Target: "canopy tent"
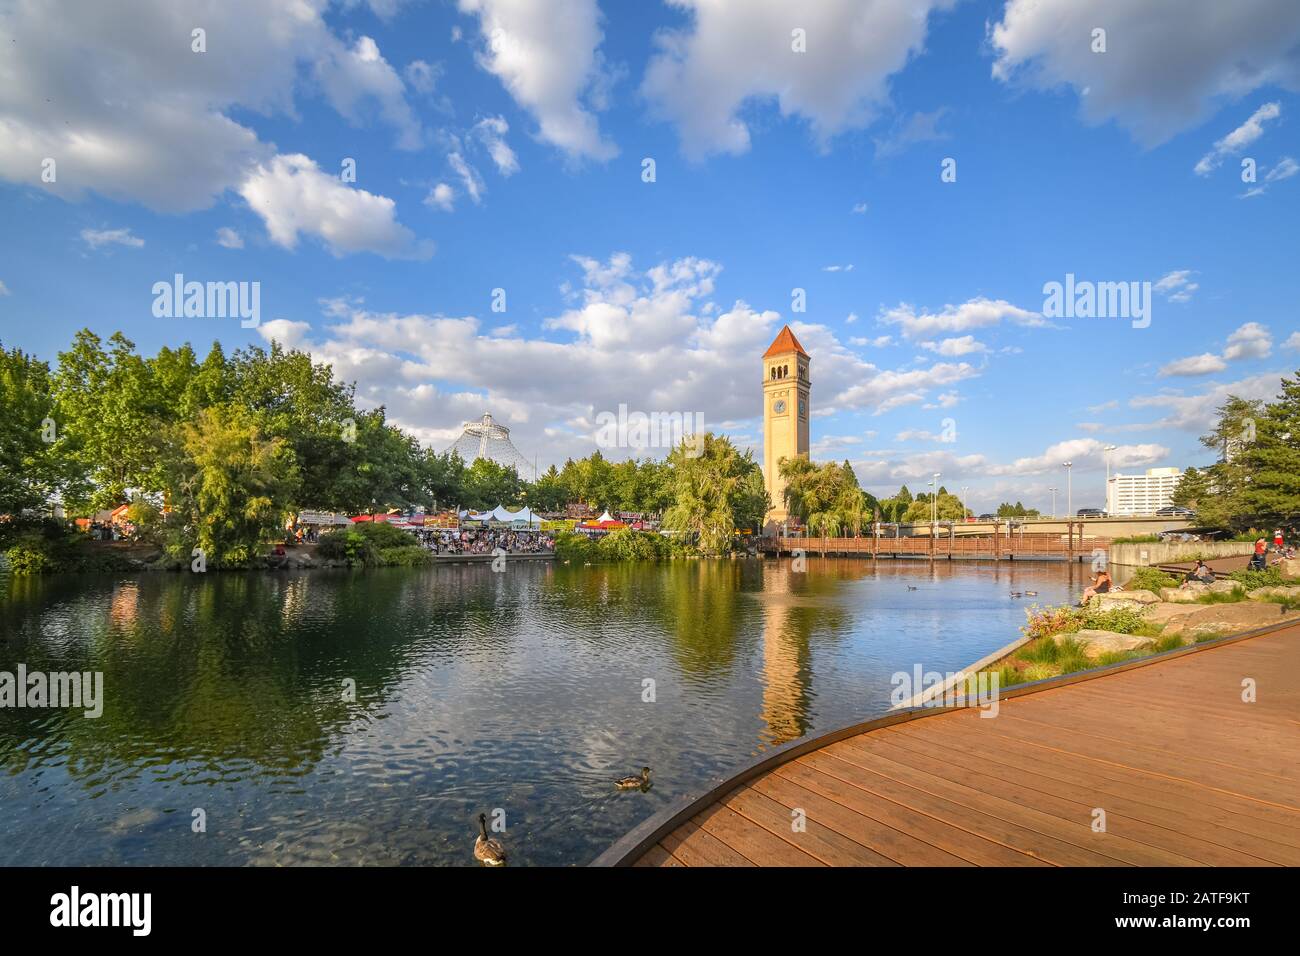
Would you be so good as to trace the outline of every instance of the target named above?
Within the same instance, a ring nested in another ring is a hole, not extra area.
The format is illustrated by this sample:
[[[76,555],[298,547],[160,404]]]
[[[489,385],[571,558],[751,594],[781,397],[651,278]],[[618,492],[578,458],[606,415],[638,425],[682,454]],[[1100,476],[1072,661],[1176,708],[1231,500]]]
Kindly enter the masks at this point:
[[[473,512],[467,511],[461,512],[461,517],[467,520],[485,523],[492,522],[510,526],[515,529],[536,529],[541,527],[541,519],[534,514],[529,508],[525,507],[513,512],[500,505],[491,511],[481,512]]]

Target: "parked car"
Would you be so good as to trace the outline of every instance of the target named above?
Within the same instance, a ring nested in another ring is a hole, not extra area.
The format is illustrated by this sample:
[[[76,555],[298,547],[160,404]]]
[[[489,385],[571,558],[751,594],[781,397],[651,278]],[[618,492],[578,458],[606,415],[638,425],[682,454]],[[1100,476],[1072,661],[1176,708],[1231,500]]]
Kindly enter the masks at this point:
[[[1185,517],[1190,518],[1195,516],[1194,512],[1187,508],[1174,506],[1167,506],[1156,510],[1155,515],[1159,517]]]
[[[1097,518],[1108,517],[1102,509],[1094,508],[1082,508],[1077,511],[1077,517],[1084,518]]]

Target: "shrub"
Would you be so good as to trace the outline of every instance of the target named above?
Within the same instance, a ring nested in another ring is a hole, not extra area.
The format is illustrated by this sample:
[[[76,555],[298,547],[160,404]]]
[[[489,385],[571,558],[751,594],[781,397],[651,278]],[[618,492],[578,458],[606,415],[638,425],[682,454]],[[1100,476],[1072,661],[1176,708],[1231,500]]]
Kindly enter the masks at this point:
[[[1229,578],[1242,584],[1246,590],[1252,590],[1256,588],[1268,586],[1278,586],[1286,583],[1279,566],[1271,566],[1261,571],[1245,568],[1228,574]]]
[[[1082,617],[1079,610],[1066,606],[1041,608],[1037,604],[1025,609],[1027,624],[1021,628],[1022,633],[1031,638],[1038,638],[1062,632],[1077,631],[1083,626],[1081,622]]]
[[[1148,590],[1158,594],[1161,587],[1176,587],[1179,583],[1176,577],[1169,573],[1153,567],[1142,567],[1137,570],[1124,586],[1128,590]]]
[[[377,556],[375,548],[366,536],[351,528],[343,528],[324,533],[320,537],[317,552],[321,557],[330,560],[345,560],[352,564],[374,564]]]
[[[597,560],[597,544],[587,536],[576,532],[562,532],[555,537],[555,552],[558,560],[564,560],[580,562],[588,562]]]
[[[618,529],[607,535],[597,543],[596,550],[598,557],[602,560],[624,561],[633,560],[652,560],[669,556],[670,546],[666,538],[655,533],[625,529]]]
[[[1082,628],[1105,630],[1125,634],[1138,634],[1149,630],[1154,632],[1154,627],[1142,617],[1142,608],[1134,607],[1113,606],[1102,610],[1091,607],[1083,609],[1079,615]]]
[[[424,564],[433,560],[432,552],[421,546],[405,545],[401,546],[378,549],[375,563],[384,566],[415,566]]]

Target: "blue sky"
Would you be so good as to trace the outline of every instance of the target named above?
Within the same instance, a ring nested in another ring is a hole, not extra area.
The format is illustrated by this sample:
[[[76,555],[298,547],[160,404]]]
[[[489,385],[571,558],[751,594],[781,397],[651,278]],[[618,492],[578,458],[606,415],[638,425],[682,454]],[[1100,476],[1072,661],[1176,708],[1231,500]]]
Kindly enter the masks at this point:
[[[78,328],[125,332],[147,353],[164,344],[263,344],[272,337],[311,351],[428,444],[445,448],[465,420],[490,410],[541,465],[590,452],[602,410],[695,412],[748,447],[760,442],[759,354],[787,321],[812,354],[813,456],[850,460],[872,490],[919,489],[935,470],[979,512],[1008,497],[1045,507],[1074,460],[1074,507],[1102,504],[1105,445],[1119,470],[1207,462],[1196,440],[1227,393],[1266,398],[1298,366],[1296,296],[1300,10],[1283,0],[1251,0],[1224,10],[1172,2],[708,2],[437,0],[187,3],[80,4],[77,34],[52,29],[47,4],[0,4],[0,339],[52,359]],[[261,282],[261,326],[251,330],[228,318],[155,318],[151,286],[180,272],[189,280]],[[1070,273],[1083,280],[1155,284],[1149,327],[1121,318],[1045,318],[1043,286]],[[356,183],[339,181],[343,159],[356,160]],[[956,182],[940,181],[943,160],[956,160]],[[792,311],[792,289],[806,290],[806,312]],[[1255,161],[1256,183],[1242,182],[1242,159]],[[41,181],[44,159],[56,160],[56,182]],[[206,51],[193,51],[192,28],[205,29]],[[506,311],[492,312],[493,289],[505,290]],[[655,182],[642,181],[644,159],[654,159]]]

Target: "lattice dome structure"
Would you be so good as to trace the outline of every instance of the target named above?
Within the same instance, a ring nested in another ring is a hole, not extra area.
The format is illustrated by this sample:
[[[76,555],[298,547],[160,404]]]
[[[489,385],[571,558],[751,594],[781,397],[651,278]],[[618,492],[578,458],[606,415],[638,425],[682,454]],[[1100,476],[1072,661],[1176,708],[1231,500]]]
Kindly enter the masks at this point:
[[[446,450],[457,452],[467,465],[479,458],[487,458],[500,465],[515,468],[520,477],[528,481],[536,481],[535,466],[518,451],[510,440],[510,429],[495,422],[490,414],[484,414],[481,419],[463,423],[463,434]]]

